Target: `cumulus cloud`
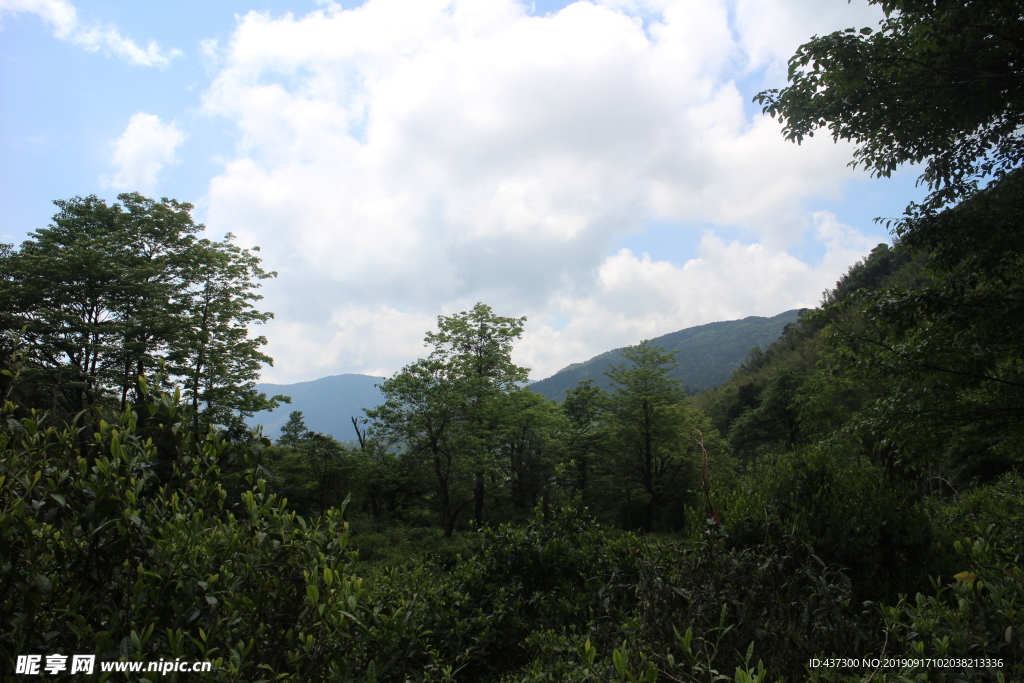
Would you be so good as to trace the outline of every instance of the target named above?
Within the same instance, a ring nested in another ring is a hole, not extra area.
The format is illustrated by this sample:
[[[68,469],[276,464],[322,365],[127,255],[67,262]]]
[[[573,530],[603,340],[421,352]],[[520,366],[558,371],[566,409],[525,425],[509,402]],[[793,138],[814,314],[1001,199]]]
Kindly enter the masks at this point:
[[[151,191],[156,185],[158,174],[164,166],[175,161],[175,149],[185,140],[185,135],[174,122],[163,124],[157,115],[140,112],[133,115],[124,131],[115,143],[112,161],[118,170],[112,178],[107,179],[107,184],[115,189],[137,190],[143,192]]]
[[[849,148],[818,137],[800,147],[784,142],[776,121],[752,114],[737,82],[779,65],[820,21],[798,1],[775,0],[798,24],[781,37],[759,28],[758,3],[736,1],[576,2],[549,16],[533,16],[515,0],[371,0],[352,10],[330,5],[300,17],[249,12],[219,51],[222,68],[203,98],[206,112],[232,120],[241,135],[237,154],[210,184],[208,224],[259,245],[282,278],[268,289],[267,307],[279,314],[269,331],[277,364],[274,381],[306,379],[333,371],[393,372],[419,354],[424,322],[484,300],[509,315],[529,314],[536,321],[519,351],[540,377],[565,363],[626,343],[694,324],[750,314],[772,314],[813,300],[844,268],[857,232],[806,212],[808,198],[837,198],[850,177]],[[699,258],[680,265],[615,249],[624,235],[653,222],[727,226],[746,236],[741,243],[694,231]],[[827,254],[820,264],[804,263],[788,251],[806,238],[818,243]],[[833,29],[874,19],[838,1]],[[556,315],[569,321],[559,330],[542,322]],[[554,339],[569,352],[544,348]]]
[[[617,348],[706,322],[743,318],[752,315],[770,316],[794,308],[809,308],[817,306],[824,291],[834,286],[839,275],[878,243],[848,225],[841,224],[832,212],[820,211],[813,214],[814,232],[818,242],[825,247],[825,255],[814,265],[765,244],[723,240],[710,231],[701,236],[696,257],[680,265],[623,249],[600,264],[596,285],[583,296],[566,296],[555,299],[552,309],[570,321],[560,330],[542,320],[530,326],[517,352],[520,362],[533,368],[535,378],[545,377],[570,363],[592,356],[596,351]]]
[[[55,37],[78,45],[89,51],[105,50],[136,65],[165,67],[174,58],[182,54],[180,50],[174,49],[167,51],[162,50],[155,41],[150,41],[144,48],[120,33],[117,28],[109,25],[84,25],[79,21],[76,7],[65,0],[0,0],[0,17],[24,13],[36,15],[51,26]]]

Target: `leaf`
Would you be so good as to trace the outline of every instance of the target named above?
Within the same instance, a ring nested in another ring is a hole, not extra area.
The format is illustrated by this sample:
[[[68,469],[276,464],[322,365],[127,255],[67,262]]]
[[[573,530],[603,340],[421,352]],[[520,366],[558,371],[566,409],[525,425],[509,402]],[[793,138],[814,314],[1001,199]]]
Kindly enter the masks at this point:
[[[43,595],[49,595],[52,591],[52,583],[50,579],[43,574],[37,574],[35,580],[35,587],[38,592]]]
[[[968,571],[964,571],[957,574],[953,577],[958,581],[964,583],[973,583],[977,578],[977,574]]]
[[[614,649],[612,655],[613,663],[616,670],[619,674],[621,676],[625,674],[625,661],[622,653],[618,649]]]

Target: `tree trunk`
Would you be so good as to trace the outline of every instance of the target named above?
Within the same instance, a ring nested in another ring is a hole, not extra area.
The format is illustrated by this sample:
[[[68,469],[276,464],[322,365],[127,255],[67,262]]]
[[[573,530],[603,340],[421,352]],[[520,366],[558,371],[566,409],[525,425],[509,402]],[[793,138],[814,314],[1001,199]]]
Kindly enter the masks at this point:
[[[483,526],[484,522],[483,516],[484,512],[484,502],[485,490],[484,471],[478,471],[475,476],[474,499],[474,520],[478,528]]]

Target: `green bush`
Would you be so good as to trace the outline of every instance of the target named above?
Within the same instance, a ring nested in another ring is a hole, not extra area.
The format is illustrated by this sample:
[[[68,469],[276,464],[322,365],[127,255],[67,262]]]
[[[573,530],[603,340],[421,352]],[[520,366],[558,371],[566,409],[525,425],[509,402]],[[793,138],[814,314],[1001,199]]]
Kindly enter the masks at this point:
[[[911,488],[889,482],[882,470],[857,457],[846,457],[824,448],[804,448],[764,458],[736,486],[719,496],[731,542],[737,548],[776,542],[789,535],[809,544],[825,563],[842,567],[853,582],[853,593],[856,600],[895,599],[899,592],[911,592],[927,586],[928,573],[943,566],[934,564],[934,538],[928,518]]]
[[[935,507],[933,514],[951,527],[984,522],[954,560],[960,578],[950,587],[936,582],[934,594],[880,610],[860,605],[856,580],[906,586],[930,545],[925,517],[868,465],[809,451],[763,463],[740,490],[719,497],[727,524],[711,524],[691,543],[614,532],[600,526],[577,504],[536,510],[530,522],[439,542],[440,529],[369,530],[353,544],[369,557],[358,564],[342,507],[308,522],[268,491],[260,463],[265,442],[229,443],[213,433],[197,444],[175,396],[158,394],[146,406],[104,419],[88,413],[66,430],[48,426],[42,413],[15,418],[16,407],[6,404],[0,430],[0,611],[5,620],[0,637],[0,666],[12,668],[18,654],[97,653],[101,660],[212,660],[219,680],[294,680],[549,683],[805,679],[808,656],[854,656],[885,652],[1002,656],[1017,676],[1021,667],[1019,533],[1020,478]],[[220,466],[233,448],[244,467],[230,495]],[[354,576],[356,566],[368,571],[366,580]]]
[[[595,638],[609,638],[635,603],[632,587],[637,577],[637,537],[611,533],[596,523],[581,508],[570,505],[550,510],[546,517],[539,509],[525,526],[505,525],[485,532],[480,552],[453,567],[447,586],[436,594],[437,611],[451,615],[430,626],[439,635],[439,649],[452,652],[470,650],[476,655],[468,662],[462,675],[467,680],[496,680],[500,674],[524,665],[535,655],[529,640],[532,633],[548,630],[560,633],[585,633]]]
[[[895,606],[883,608],[893,656],[918,661],[918,665],[911,664],[887,679],[903,681],[935,681],[941,683],[961,681],[1024,681],[1024,571],[1019,563],[1006,563],[1007,548],[993,538],[977,537],[956,543],[957,559],[962,569],[949,584],[935,579],[931,596],[918,593],[913,600],[902,598]],[[930,658],[947,660],[942,667],[929,666],[922,661]]]
[[[505,683],[557,683],[663,681],[715,681],[738,680],[798,680],[806,676],[806,660],[813,655],[856,656],[869,646],[870,632],[860,620],[860,610],[851,607],[849,580],[834,568],[824,565],[806,545],[790,539],[769,547],[725,550],[715,537],[695,547],[650,541],[637,537],[624,537],[619,560],[610,565],[612,572],[596,576],[592,583],[595,594],[604,593],[603,603],[618,607],[607,618],[595,609],[588,620],[577,618],[573,629],[545,620],[523,639],[523,646],[534,654],[531,661],[500,679]]]
[[[141,438],[138,415],[130,409],[113,419],[61,429],[47,426],[41,413],[14,420],[12,403],[4,406],[5,423],[0,431],[0,613],[6,615],[0,643],[0,667],[9,672],[20,654],[96,653],[100,660],[212,659],[218,680],[268,680],[296,676],[318,681],[348,671],[351,680],[361,680],[369,661],[358,648],[346,647],[359,635],[355,623],[363,590],[360,579],[349,575],[346,526],[338,509],[312,524],[286,509],[256,476],[259,444],[246,452],[249,488],[230,510],[217,465],[229,445],[213,434],[196,446],[188,432],[188,420],[174,396],[152,396],[145,422],[169,429],[181,443],[170,480],[162,485],[154,473],[158,449],[151,438]]]
[[[1005,475],[993,484],[976,488],[961,495],[930,500],[929,514],[937,529],[941,531],[945,546],[949,549],[954,542],[970,536],[986,538],[992,547],[1006,554],[1004,561],[1020,563],[1024,550],[1024,478],[1019,473],[1012,472]]]

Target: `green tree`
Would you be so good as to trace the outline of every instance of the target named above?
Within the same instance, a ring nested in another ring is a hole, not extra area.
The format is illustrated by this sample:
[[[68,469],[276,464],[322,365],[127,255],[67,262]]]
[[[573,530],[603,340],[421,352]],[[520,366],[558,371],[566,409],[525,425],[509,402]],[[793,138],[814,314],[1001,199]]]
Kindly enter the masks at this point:
[[[157,201],[133,193],[119,195],[119,203],[109,204],[94,196],[55,201],[59,210],[49,227],[33,232],[17,251],[7,246],[0,253],[0,299],[6,307],[2,323],[7,330],[19,332],[29,354],[22,392],[28,404],[70,414],[105,402],[125,405],[146,400],[136,389],[138,377],[153,372],[162,357],[168,361],[167,380],[183,379],[197,421],[238,427],[242,417],[277,405],[255,390],[254,381],[261,365],[271,360],[259,351],[266,339],[248,337],[248,326],[264,322],[272,315],[252,310],[260,280],[275,276],[260,269],[257,256],[230,243],[230,235],[221,243],[196,237],[205,227],[192,221],[190,204],[168,199]]]
[[[274,408],[283,397],[268,398],[254,389],[262,367],[273,364],[272,359],[260,350],[268,342],[264,336],[250,336],[249,327],[269,322],[274,314],[255,310],[253,303],[264,298],[256,292],[260,280],[276,277],[276,273],[264,271],[256,254],[258,247],[246,251],[231,243],[233,236],[229,233],[222,242],[199,240],[191,251],[189,263],[183,273],[183,285],[178,300],[172,303],[178,311],[176,335],[168,354],[184,384],[185,394],[192,406],[197,429],[202,425],[221,425],[244,430],[244,418],[260,411]]]
[[[737,453],[751,457],[765,449],[777,446],[788,449],[797,444],[801,437],[799,408],[795,403],[798,391],[806,379],[788,367],[779,367],[760,396],[760,404],[744,411],[732,424],[729,431],[729,440]]]
[[[922,179],[933,191],[925,205],[932,211],[973,194],[987,177],[1000,177],[1020,164],[1024,148],[1024,16],[1015,0],[983,1],[870,0],[886,13],[880,30],[851,28],[814,39],[800,47],[789,63],[789,87],[762,92],[756,97],[766,112],[784,121],[786,137],[797,142],[826,126],[835,140],[851,140],[857,145],[854,162],[881,176],[888,176],[903,163],[924,163]]]
[[[623,350],[623,356],[629,363],[614,366],[607,374],[612,380],[614,389],[610,394],[605,408],[609,431],[613,472],[617,474],[624,493],[637,489],[643,510],[642,525],[647,532],[653,529],[664,506],[679,498],[692,472],[693,462],[685,457],[686,445],[691,436],[684,431],[686,422],[682,405],[685,395],[680,382],[670,376],[675,365],[674,355],[645,342]]]
[[[1024,353],[1017,322],[1024,313],[1024,290],[1019,282],[1024,263],[1024,234],[1019,228],[1024,211],[1024,89],[1020,73],[1024,55],[1024,20],[1018,3],[999,0],[983,3],[961,0],[939,3],[906,0],[879,2],[887,16],[879,32],[849,30],[814,39],[800,48],[790,63],[790,86],[758,95],[767,112],[784,120],[786,136],[797,142],[826,125],[834,137],[856,143],[855,162],[885,177],[905,162],[925,164],[921,179],[933,191],[921,206],[912,205],[894,227],[899,240],[895,253],[925,267],[925,276],[834,301],[825,313],[834,331],[826,369],[829,379],[811,383],[817,393],[807,403],[827,406],[839,387],[870,386],[844,430],[890,469],[954,471],[965,477],[991,476],[1023,457],[1020,426],[1024,410]]]
[[[593,380],[583,380],[573,389],[567,390],[566,397],[561,406],[566,422],[564,438],[567,458],[576,464],[577,476],[575,484],[577,489],[585,494],[593,476],[593,466],[601,451],[605,437],[601,417],[607,394],[599,387],[593,386]]]
[[[304,417],[302,411],[292,411],[289,415],[289,419],[281,429],[281,433],[277,441],[278,445],[294,448],[300,446],[306,436],[310,431],[304,421]]]
[[[549,500],[549,488],[560,453],[557,435],[565,431],[564,415],[553,402],[525,388],[512,391],[500,407],[502,413],[498,428],[504,463],[502,467],[507,477],[510,498],[513,506],[522,513],[531,510],[542,497],[546,504]]]
[[[381,385],[386,403],[366,413],[374,422],[372,432],[383,441],[402,445],[410,457],[419,458],[433,470],[442,525],[447,537],[453,533],[459,515],[470,503],[474,503],[474,516],[478,523],[483,521],[487,473],[497,468],[503,403],[528,378],[528,370],[511,363],[512,343],[521,336],[525,318],[497,317],[488,306],[479,303],[470,311],[438,318],[438,332],[427,332],[425,343],[433,349],[429,356],[408,366]]]

